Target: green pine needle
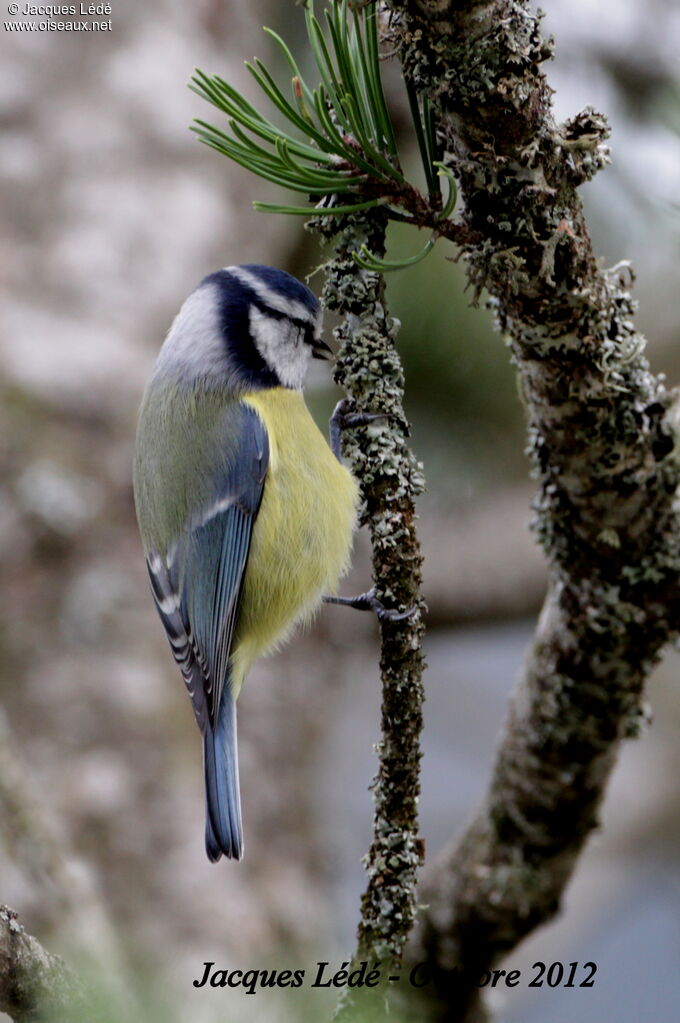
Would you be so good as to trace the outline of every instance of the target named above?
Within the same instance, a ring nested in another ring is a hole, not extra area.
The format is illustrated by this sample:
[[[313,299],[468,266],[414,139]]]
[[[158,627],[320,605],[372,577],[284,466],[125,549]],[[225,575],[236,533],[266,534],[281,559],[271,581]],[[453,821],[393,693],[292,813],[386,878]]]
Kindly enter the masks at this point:
[[[222,78],[197,69],[189,87],[228,118],[223,130],[197,118],[192,127],[200,141],[262,178],[293,192],[308,194],[310,206],[255,202],[255,210],[295,215],[332,216],[383,206],[392,218],[418,223],[402,197],[418,193],[403,176],[393,127],[381,80],[377,0],[350,7],[347,0],[330,0],[322,25],[314,12],[313,0],[306,0],[304,24],[319,83],[314,86],[302,74],[299,63],[284,40],[272,29],[264,28],[282,54],[292,77],[285,91],[260,59],[245,64],[260,90],[279,115],[283,126],[273,122]],[[456,192],[452,173],[438,161],[435,126],[430,105],[406,87],[431,206],[429,225],[450,215],[455,204]],[[434,245],[434,235],[418,255],[399,261],[382,260],[365,250],[354,255],[359,265],[372,269],[395,269],[418,262]],[[351,201],[338,204],[313,205],[325,196],[341,196]],[[448,180],[448,196],[443,209],[439,184],[441,176]]]
[[[303,215],[308,217],[345,215],[376,207],[384,204],[385,200],[381,199],[375,199],[369,201],[346,205],[323,207],[299,207],[282,205],[257,201],[253,202],[253,207],[256,211],[294,215]]]
[[[369,3],[365,11],[349,13],[347,0],[334,3],[326,13],[327,32],[323,30],[309,2],[305,14],[308,36],[321,84],[312,90],[303,77],[298,62],[284,40],[270,28],[265,30],[281,51],[292,74],[293,101],[289,100],[263,62],[258,59],[245,65],[266,97],[282,116],[287,129],[274,124],[219,76],[210,76],[198,69],[192,80],[191,89],[227,116],[231,134],[198,120],[194,129],[200,140],[271,181],[275,177],[295,185],[295,190],[318,194],[336,183],[339,194],[354,190],[358,199],[367,174],[372,180],[404,184],[380,77],[375,2]],[[255,136],[269,147],[269,155],[262,145],[248,145],[248,135]]]
[[[359,252],[352,252],[355,262],[364,269],[376,272],[388,272],[402,269],[416,264],[426,257],[435,245],[436,238],[433,234],[423,248],[412,257],[406,257],[399,260],[387,260],[377,256],[369,250],[365,243],[361,245]]]

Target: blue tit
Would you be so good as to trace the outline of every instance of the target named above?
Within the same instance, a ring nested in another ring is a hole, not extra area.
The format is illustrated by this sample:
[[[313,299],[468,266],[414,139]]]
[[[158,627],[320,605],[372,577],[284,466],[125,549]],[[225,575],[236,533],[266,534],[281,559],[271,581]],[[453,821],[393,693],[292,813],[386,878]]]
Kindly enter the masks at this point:
[[[229,266],[204,278],[179,311],[162,346],[143,398],[138,426],[134,475],[135,504],[154,600],[185,682],[202,736],[206,795],[205,845],[209,859],[242,858],[243,844],[237,760],[236,699],[253,660],[286,639],[295,624],[308,619],[347,569],[357,510],[357,484],[348,469],[341,464],[308,412],[301,390],[310,358],[331,351],[320,336],[320,306],[312,292],[288,273],[262,265]]]

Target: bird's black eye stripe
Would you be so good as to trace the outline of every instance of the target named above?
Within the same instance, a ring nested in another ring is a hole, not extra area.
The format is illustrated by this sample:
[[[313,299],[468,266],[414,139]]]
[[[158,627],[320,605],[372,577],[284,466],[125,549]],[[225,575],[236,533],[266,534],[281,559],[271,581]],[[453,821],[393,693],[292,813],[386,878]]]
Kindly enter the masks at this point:
[[[270,306],[254,297],[250,299],[251,305],[258,309],[262,313],[268,317],[275,320],[287,320],[300,329],[303,335],[303,342],[313,347],[316,342],[316,337],[315,332],[316,326],[316,322],[312,323],[308,320],[291,317],[287,314],[279,310],[274,309]]]
[[[274,320],[287,320],[292,323],[303,331],[305,335],[305,342],[307,342],[307,334],[313,339],[315,324],[309,320],[296,318],[290,316],[286,313],[273,308],[255,297],[249,299],[251,305],[258,309],[261,313]]]
[[[260,312],[270,318],[276,320],[281,320],[289,318],[281,311],[275,309],[253,296],[248,299],[250,305],[255,307]]]

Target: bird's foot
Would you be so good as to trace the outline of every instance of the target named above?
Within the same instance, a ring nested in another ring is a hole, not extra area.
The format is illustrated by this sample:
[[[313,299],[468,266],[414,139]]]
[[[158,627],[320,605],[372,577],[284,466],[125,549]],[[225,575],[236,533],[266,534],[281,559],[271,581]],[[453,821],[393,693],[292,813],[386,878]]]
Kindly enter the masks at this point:
[[[338,402],[332,415],[329,424],[330,446],[337,459],[341,460],[341,436],[343,430],[365,425],[375,420],[387,418],[387,413],[373,413],[353,411],[355,405],[353,400],[345,398]]]
[[[354,597],[323,596],[323,602],[346,606],[361,610],[372,611],[381,621],[397,622],[411,617],[417,610],[416,604],[405,611],[400,612],[395,609],[387,609],[375,595],[375,587],[367,592]]]

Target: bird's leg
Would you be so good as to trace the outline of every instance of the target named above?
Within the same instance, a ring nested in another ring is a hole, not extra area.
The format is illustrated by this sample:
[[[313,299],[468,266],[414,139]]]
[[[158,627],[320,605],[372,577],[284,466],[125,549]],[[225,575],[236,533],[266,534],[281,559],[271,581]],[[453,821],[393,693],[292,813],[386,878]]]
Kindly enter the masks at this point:
[[[354,402],[345,398],[338,402],[329,422],[329,436],[331,449],[338,460],[341,461],[341,436],[343,430],[359,426],[366,425],[374,420],[387,417],[385,413],[372,413],[351,411],[354,407]]]
[[[330,447],[336,458],[341,461],[341,436],[344,429],[365,425],[377,419],[387,418],[387,413],[370,413],[353,411],[355,402],[345,398],[338,402],[329,422]],[[367,592],[354,597],[323,596],[323,601],[327,603],[346,606],[375,613],[379,620],[395,622],[403,620],[413,615],[417,609],[416,605],[403,612],[386,608],[377,597],[374,586]]]
[[[380,621],[397,622],[410,617],[418,610],[415,605],[403,612],[399,612],[394,609],[387,609],[375,595],[375,588],[371,588],[368,592],[352,597],[324,596],[322,600],[326,603],[348,606],[360,610],[366,610],[374,612]]]

